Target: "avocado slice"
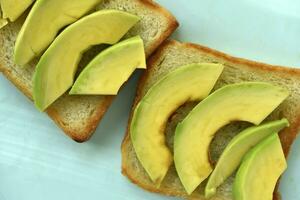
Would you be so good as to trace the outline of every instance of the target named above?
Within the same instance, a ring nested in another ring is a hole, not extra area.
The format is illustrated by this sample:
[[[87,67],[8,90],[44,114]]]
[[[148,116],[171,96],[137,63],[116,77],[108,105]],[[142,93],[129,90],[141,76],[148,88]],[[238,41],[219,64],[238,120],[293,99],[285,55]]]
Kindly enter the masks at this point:
[[[182,122],[177,125],[174,140],[174,156],[175,166],[181,181],[188,194],[191,194],[202,181],[207,178],[212,171],[208,155],[209,146],[217,130],[223,126],[237,120],[250,122],[256,125],[260,124],[289,94],[288,91],[280,87],[272,85],[268,83],[258,82],[244,82],[235,84],[228,85],[216,91],[197,105]]]
[[[273,194],[277,181],[282,173],[284,172],[287,167],[286,159],[284,155],[279,137],[277,133],[270,136],[264,140],[247,153],[243,160],[241,165],[237,173],[234,181],[233,190],[233,196],[235,200],[273,200]]]
[[[223,70],[224,66],[220,64],[204,63],[197,63],[180,67],[171,72],[161,79],[156,82],[148,91],[137,106],[134,112],[130,128],[131,140],[136,153],[139,160],[151,179],[158,187],[166,174],[170,165],[173,161],[172,155],[165,143],[164,129],[168,119],[175,110],[186,102],[189,101],[199,101],[205,98],[209,94]]]
[[[41,55],[44,50],[48,47],[55,38],[60,30],[64,27],[76,21],[85,14],[89,11],[95,6],[103,0],[100,0],[42,0],[38,0],[34,5],[31,10],[24,23],[17,38],[14,51],[14,55],[15,63],[21,66],[24,66],[35,57]]]
[[[33,80],[33,95],[36,107],[42,111],[44,110],[72,86],[75,73],[82,54],[86,50],[93,45],[100,44],[113,44],[119,41],[129,29],[139,21],[138,17],[123,11],[111,10],[105,10],[103,11],[98,11],[79,20],[65,29],[54,41],[41,58],[36,68]]]
[[[137,67],[146,68],[146,63],[144,47],[143,40],[138,36],[125,40],[110,47],[103,51],[90,62],[79,75],[72,88],[69,94],[87,94],[96,95],[94,94],[103,95],[116,95],[123,83],[128,80],[130,76]]]
[[[270,135],[276,132],[278,132],[285,127],[289,125],[287,119],[283,119],[275,121],[269,122],[258,126],[254,126],[246,129],[233,138],[229,144],[226,147],[219,159],[214,169],[207,182],[205,190],[205,197],[209,198],[216,194],[216,188],[220,185],[237,169],[241,162],[243,157],[251,148]]]
[[[1,7],[4,19],[8,19],[13,22],[14,21],[25,12],[25,10],[35,1],[33,0],[0,0]]]

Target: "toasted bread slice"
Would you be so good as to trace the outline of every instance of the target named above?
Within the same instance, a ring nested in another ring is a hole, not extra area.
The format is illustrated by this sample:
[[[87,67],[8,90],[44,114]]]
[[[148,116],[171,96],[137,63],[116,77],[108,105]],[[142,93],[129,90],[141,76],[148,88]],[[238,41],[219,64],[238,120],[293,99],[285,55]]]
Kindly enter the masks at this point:
[[[88,140],[96,128],[98,124],[114,98],[113,96],[71,96],[66,94],[60,98],[51,106],[47,109],[47,113],[64,132],[70,137],[76,141],[81,142]],[[166,10],[151,0],[104,0],[96,9],[114,9],[123,10],[141,17],[141,21],[134,27],[130,31],[126,37],[135,35],[139,35],[144,39],[146,55],[149,56],[178,26],[176,19]],[[32,76],[38,59],[31,62],[27,68],[21,68],[15,65],[13,57],[14,44],[18,33],[27,15],[23,15],[20,19],[13,23],[8,24],[7,26],[0,30],[0,71],[18,88],[29,98],[32,99]],[[99,52],[99,48],[95,48],[84,55],[81,65],[85,66],[90,58],[94,55]]]
[[[134,105],[133,110],[137,104],[146,93],[151,86],[160,78],[176,68],[187,64],[200,62],[221,63],[225,65],[224,71],[215,86],[214,90],[228,84],[246,81],[259,81],[268,82],[288,89],[291,94],[265,121],[286,117],[290,123],[290,127],[286,128],[280,132],[281,141],[286,157],[292,144],[298,132],[300,124],[300,70],[269,65],[238,58],[232,57],[223,53],[196,44],[182,43],[175,41],[166,41],[149,60],[148,65],[148,69],[143,75],[140,80]],[[205,200],[203,192],[206,183],[202,183],[191,196],[188,196],[181,183],[173,165],[159,188],[154,185],[141,165],[137,158],[130,139],[130,127],[128,124],[128,129],[122,144],[122,173],[130,179],[134,183],[147,190],[167,195],[184,197],[182,198]],[[216,162],[220,154],[232,137],[251,124],[244,122],[235,122],[222,128],[217,134],[210,147],[210,156],[213,164]],[[181,107],[170,117],[165,130],[168,145],[172,152],[173,146],[173,136],[177,123],[181,121],[196,104],[196,102],[191,102]],[[234,177],[232,175],[223,185],[219,187],[217,193],[211,200],[232,200],[232,182]],[[277,190],[274,193],[274,199],[280,199]]]

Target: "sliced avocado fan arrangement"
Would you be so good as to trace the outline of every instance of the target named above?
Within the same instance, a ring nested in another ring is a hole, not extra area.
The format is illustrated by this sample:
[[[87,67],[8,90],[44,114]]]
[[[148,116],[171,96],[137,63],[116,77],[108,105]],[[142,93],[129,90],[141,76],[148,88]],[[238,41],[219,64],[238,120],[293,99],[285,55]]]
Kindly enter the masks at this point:
[[[233,196],[235,200],[253,200],[258,199],[271,200],[278,179],[287,167],[278,132],[290,124],[285,118],[269,122],[262,122],[290,95],[286,89],[265,82],[243,82],[227,85],[213,92],[214,87],[224,68],[223,64],[203,63],[194,63],[175,69],[156,82],[136,106],[130,126],[130,137],[137,157],[152,181],[159,187],[173,162],[180,180],[188,195],[192,194],[201,183],[206,183],[205,192],[205,197],[209,198],[215,195],[219,186],[232,174],[236,174],[233,187]],[[140,36],[135,36],[128,39],[123,39],[127,32],[140,21],[139,17],[123,11],[115,10],[105,10],[90,12],[101,0],[38,0],[33,5],[17,38],[14,51],[15,63],[22,67],[26,67],[29,62],[36,57],[40,57],[34,73],[33,84],[33,97],[35,105],[40,111],[44,111],[60,97],[64,94],[71,95],[116,95],[121,87],[129,78],[136,68],[146,69],[146,59],[143,41]],[[233,121],[245,121],[254,124],[236,135],[226,147],[215,166],[210,162],[209,151],[209,146],[218,130]],[[191,101],[199,102],[183,121],[178,124],[175,132],[173,152],[167,147],[164,132],[167,121],[180,106]],[[0,0],[2,12],[0,22],[0,27],[5,25],[9,21],[15,21],[35,0],[18,0],[15,6],[10,5],[11,1]],[[80,73],[76,78],[77,69],[83,53],[95,45],[102,44],[112,45],[94,57]],[[40,32],[46,33],[40,36]]]
[[[64,1],[58,0],[49,1],[45,0],[39,0],[34,4],[27,17],[16,40],[14,55],[15,63],[22,67],[27,67],[27,64],[35,57],[41,56],[35,70],[33,78],[33,97],[36,107],[41,111],[45,110],[61,96],[71,88],[70,95],[116,95],[123,83],[127,81],[136,68],[146,69],[146,59],[143,40],[138,36],[126,39],[118,43],[132,27],[140,21],[139,17],[129,13],[117,10],[104,10],[93,12],[85,16],[90,11],[102,0],[68,0]],[[83,70],[75,82],[77,69],[83,53],[95,45],[101,44],[113,45],[98,54]],[[5,9],[5,3],[1,3],[4,17],[17,14]],[[23,11],[33,2],[25,4],[19,9]],[[40,32],[45,32],[41,37]],[[59,9],[50,9],[54,7]]]
[[[139,17],[121,11],[111,10],[106,10],[102,11],[99,11],[82,18],[65,29],[53,42],[43,55],[37,65],[33,80],[33,95],[36,107],[43,111],[62,95],[73,85],[75,73],[82,54],[86,50],[93,45],[102,44],[114,44],[120,40],[128,31],[129,29],[139,21]],[[111,79],[118,78],[113,76],[115,68],[109,68],[105,71],[105,74],[99,74],[98,81],[103,77],[110,77]],[[104,55],[110,57],[105,60],[114,60],[115,56],[110,56],[108,54]],[[130,42],[121,47],[126,48],[134,43]],[[122,69],[131,71],[132,66],[126,69],[123,67],[127,67],[122,64]],[[105,87],[107,85],[99,84],[100,87]],[[110,51],[117,51],[115,48]],[[123,62],[113,62],[119,64]],[[128,51],[122,51],[126,54]],[[103,88],[104,91],[109,89]],[[132,63],[136,65],[140,63]],[[143,51],[145,49],[138,49]],[[93,78],[90,75],[89,78]]]
[[[205,195],[208,199],[215,194],[218,187],[239,168],[234,184],[234,199],[257,199],[262,196],[269,200],[273,199],[273,192],[278,178],[286,168],[286,162],[278,135],[279,131],[289,125],[288,121],[284,119],[261,124],[264,119],[280,104],[288,97],[289,92],[282,88],[265,82],[243,82],[224,86],[210,94],[223,69],[223,64],[197,63],[191,65],[179,67],[155,83],[137,105],[134,112],[130,128],[130,137],[138,159],[153,182],[159,187],[173,161],[177,172],[187,194],[191,194],[204,180],[208,179],[205,190]],[[238,134],[227,146],[213,170],[209,157],[209,146],[217,130],[233,121],[246,121],[255,125]],[[182,122],[177,125],[174,138],[174,154],[172,154],[165,141],[164,130],[168,119],[177,108],[188,101],[201,101],[185,118]],[[254,191],[258,184],[267,190]],[[259,175],[256,175],[256,168],[259,168]]]

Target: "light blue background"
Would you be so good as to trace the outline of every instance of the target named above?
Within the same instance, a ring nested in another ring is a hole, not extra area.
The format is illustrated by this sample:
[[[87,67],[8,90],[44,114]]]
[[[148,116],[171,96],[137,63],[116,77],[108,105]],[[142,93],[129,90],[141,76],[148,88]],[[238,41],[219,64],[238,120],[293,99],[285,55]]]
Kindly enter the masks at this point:
[[[137,80],[139,73],[136,73],[117,98],[103,120],[91,140],[83,144],[78,144],[72,141],[63,134],[45,114],[41,114],[33,107],[32,103],[19,92],[0,74],[0,200],[49,200],[56,199],[71,200],[122,199],[126,200],[143,199],[147,200],[162,199],[173,199],[143,191],[129,182],[120,172],[121,159],[120,154],[120,145],[124,134]],[[181,25],[180,29],[175,33],[174,37],[183,41],[197,42],[229,53],[238,56],[274,64],[293,66],[300,66],[300,3],[295,0],[178,0],[159,0],[160,3],[166,7],[176,15]],[[296,200],[300,195],[300,184],[296,184],[300,178],[298,171],[300,164],[300,140],[297,140],[292,149],[288,162],[288,170],[283,177],[280,188],[284,200]]]

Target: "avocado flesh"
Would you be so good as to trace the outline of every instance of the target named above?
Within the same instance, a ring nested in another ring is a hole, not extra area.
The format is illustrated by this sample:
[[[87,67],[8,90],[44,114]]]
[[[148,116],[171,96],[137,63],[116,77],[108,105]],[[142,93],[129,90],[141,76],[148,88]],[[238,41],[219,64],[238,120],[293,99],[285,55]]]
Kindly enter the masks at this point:
[[[23,14],[28,7],[35,1],[33,0],[0,0],[1,7],[3,15],[2,15],[4,19],[8,19],[7,18],[12,22],[16,20],[19,16]]]
[[[165,176],[173,160],[172,155],[165,142],[164,129],[168,119],[175,110],[186,102],[189,101],[199,101],[206,97],[210,92],[221,73],[224,65],[207,63],[200,63],[180,67],[171,72],[153,85],[139,103],[135,109],[130,128],[131,138],[135,151],[139,160],[153,182],[157,185],[159,185]]]
[[[202,181],[207,178],[212,171],[208,156],[209,154],[209,146],[217,130],[233,121],[245,121],[250,122],[256,125],[260,124],[289,94],[285,89],[267,83],[255,82],[246,82],[228,85],[216,91],[197,105],[189,114],[176,128],[174,140],[174,156],[175,166],[181,181],[188,194],[191,194]]]
[[[277,181],[282,173],[284,172],[287,167],[287,165],[278,134],[273,134],[264,140],[248,152],[244,158],[235,178],[233,189],[233,196],[235,200],[273,200],[273,194]]]
[[[138,36],[123,41],[112,46],[103,51],[90,62],[79,75],[72,88],[69,94],[73,94],[112,95],[116,95],[123,83],[128,80],[130,76],[137,67],[146,68],[146,62],[143,40]]]
[[[0,29],[7,25],[8,23],[8,21],[4,19],[0,18]]]
[[[83,18],[66,28],[55,40],[43,55],[37,65],[33,80],[33,95],[36,107],[42,111],[44,110],[72,86],[75,73],[79,62],[83,52],[93,45],[100,44],[113,44],[119,41],[130,28],[139,21],[139,17],[122,11],[112,10],[105,10],[96,12]]]
[[[103,0],[100,0],[43,0],[38,0],[34,5],[31,10],[24,23],[17,38],[14,51],[14,55],[15,63],[21,66],[24,66],[35,57],[40,55],[52,42],[55,38],[60,30],[64,27],[76,21],[95,6]]]
[[[7,20],[3,18],[1,9],[0,12],[0,29],[9,23],[8,22]]]
[[[205,190],[205,194],[206,198],[209,198],[216,194],[216,188],[220,185],[237,169],[240,164],[242,160],[244,155],[254,146],[267,137],[276,132],[278,132],[285,127],[289,125],[288,121],[285,118],[280,120],[274,121],[257,126],[254,126],[246,129],[233,138],[230,142],[226,147],[219,159],[214,169],[207,182]]]

